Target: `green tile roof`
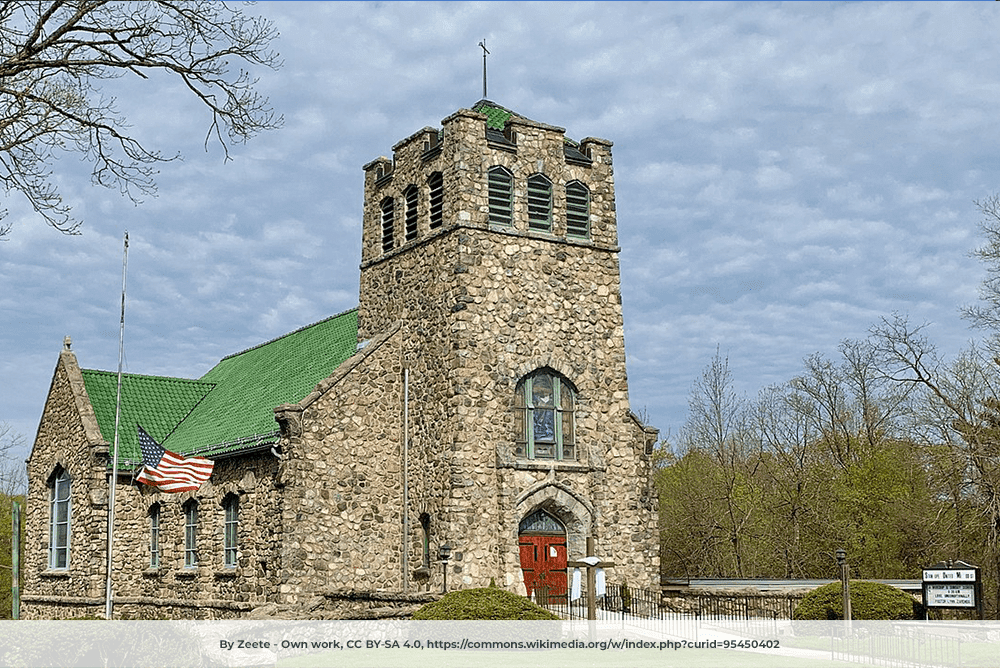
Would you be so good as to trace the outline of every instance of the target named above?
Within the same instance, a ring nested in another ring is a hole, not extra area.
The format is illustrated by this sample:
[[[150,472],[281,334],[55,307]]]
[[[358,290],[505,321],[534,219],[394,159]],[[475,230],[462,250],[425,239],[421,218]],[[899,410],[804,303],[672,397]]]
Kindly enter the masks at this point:
[[[239,449],[277,431],[273,408],[281,404],[298,402],[312,391],[317,383],[331,374],[342,362],[355,353],[357,341],[357,309],[312,324],[273,340],[225,358],[199,380],[127,375],[123,385],[123,411],[120,458],[127,452],[138,460],[138,446],[135,426],[137,422],[168,449],[180,453],[219,454]],[[95,410],[102,433],[109,442],[113,440],[116,373],[87,370],[83,372],[88,393]]]
[[[511,111],[487,100],[482,100],[473,106],[473,110],[487,115],[487,128],[498,130],[503,130],[507,121],[515,114]]]
[[[128,374],[123,374],[121,411],[119,435],[119,461],[131,460],[138,461],[141,457],[138,445],[136,423],[141,424],[145,430],[159,442],[163,442],[177,424],[183,420],[214,387],[212,383],[195,380]],[[82,369],[81,373],[103,437],[110,444],[114,444],[115,413],[117,394],[117,373],[104,371]]]

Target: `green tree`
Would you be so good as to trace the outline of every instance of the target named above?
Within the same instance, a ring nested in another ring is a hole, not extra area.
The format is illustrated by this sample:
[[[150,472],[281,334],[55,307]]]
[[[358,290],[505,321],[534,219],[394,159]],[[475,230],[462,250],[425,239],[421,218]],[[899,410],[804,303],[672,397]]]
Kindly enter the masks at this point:
[[[987,595],[987,610],[995,614],[1000,607],[1000,463],[1000,433],[996,397],[1000,396],[1000,375],[997,362],[989,359],[974,345],[950,363],[941,360],[934,346],[922,332],[924,326],[912,326],[905,317],[894,315],[871,329],[878,344],[885,376],[895,382],[917,388],[922,400],[914,415],[914,433],[927,444],[937,449],[945,448],[949,451],[946,457],[936,454],[934,461],[945,466],[952,481],[942,489],[942,502],[953,506],[956,513],[971,509],[973,518],[966,517],[961,520],[978,524],[971,555],[983,569]],[[951,550],[940,557],[972,560],[966,555],[956,555],[953,544],[942,547]]]
[[[855,574],[871,578],[911,577],[922,566],[952,555],[940,536],[950,537],[952,517],[947,489],[933,472],[942,452],[914,439],[908,421],[914,412],[913,388],[896,384],[879,374],[877,348],[871,341],[844,341],[836,362],[815,354],[805,360],[803,373],[785,384],[764,388],[752,402],[734,395],[727,362],[717,354],[692,389],[689,418],[679,438],[680,450],[665,459],[657,477],[661,501],[661,565],[666,576],[789,577],[831,577],[834,573],[836,548],[847,548]]]
[[[7,0],[0,5],[0,182],[8,192],[20,192],[49,225],[68,234],[78,233],[79,225],[52,180],[51,163],[61,154],[74,151],[92,164],[93,183],[114,188],[136,201],[156,191],[153,179],[158,164],[175,158],[148,147],[130,134],[127,122],[101,84],[124,76],[154,81],[171,76],[207,108],[210,115],[205,143],[214,136],[226,149],[227,142],[243,142],[260,131],[280,125],[266,98],[255,92],[256,79],[233,63],[276,68],[278,57],[268,46],[278,33],[266,19],[249,16],[216,0]],[[0,237],[10,232],[10,224],[0,226]]]
[[[5,423],[0,423],[0,619],[10,619],[12,611],[12,536],[13,528],[12,519],[13,503],[17,502],[24,508],[25,474],[23,463],[17,456],[23,445],[23,437],[13,431],[11,427]],[[24,517],[22,513],[21,526],[23,536]]]

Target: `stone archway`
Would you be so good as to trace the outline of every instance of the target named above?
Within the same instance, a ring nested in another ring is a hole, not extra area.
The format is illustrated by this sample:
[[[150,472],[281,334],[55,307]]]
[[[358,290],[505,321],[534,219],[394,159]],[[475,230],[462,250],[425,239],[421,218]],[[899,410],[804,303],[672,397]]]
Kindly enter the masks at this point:
[[[534,573],[525,573],[524,564],[534,562],[535,553],[549,571],[561,570],[564,575],[561,580],[562,591],[565,592],[565,561],[585,557],[586,538],[591,535],[594,523],[594,512],[591,505],[565,486],[549,478],[534,485],[519,495],[515,503],[516,515],[519,519],[518,530],[519,569],[529,596],[535,579]],[[538,566],[532,566],[531,570],[536,570]],[[554,579],[559,576],[547,576]],[[555,564],[562,564],[558,569]]]

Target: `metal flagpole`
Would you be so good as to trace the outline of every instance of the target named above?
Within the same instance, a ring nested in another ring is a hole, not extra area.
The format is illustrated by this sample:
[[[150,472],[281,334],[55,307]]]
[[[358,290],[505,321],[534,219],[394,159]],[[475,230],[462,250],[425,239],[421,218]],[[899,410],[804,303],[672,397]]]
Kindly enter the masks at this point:
[[[113,605],[112,571],[113,561],[113,534],[115,507],[115,495],[117,476],[122,380],[124,333],[124,323],[126,296],[127,255],[129,238],[126,230],[124,237],[123,270],[120,328],[120,340],[117,385],[114,441],[111,465],[108,521],[107,534],[107,566],[106,589],[106,603],[105,616],[108,620],[112,619]]]

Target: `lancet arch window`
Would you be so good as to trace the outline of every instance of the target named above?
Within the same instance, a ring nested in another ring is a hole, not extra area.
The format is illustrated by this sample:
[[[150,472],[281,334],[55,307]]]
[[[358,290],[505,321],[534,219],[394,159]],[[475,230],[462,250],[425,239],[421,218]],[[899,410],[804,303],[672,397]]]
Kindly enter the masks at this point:
[[[224,521],[223,564],[225,568],[236,568],[238,561],[238,530],[239,508],[239,497],[234,494],[228,494],[223,501],[224,515]]]
[[[160,503],[155,503],[150,506],[148,515],[150,524],[149,563],[149,567],[154,569],[160,567],[160,530],[161,508]]]
[[[542,368],[528,375],[518,383],[515,398],[515,430],[516,456],[527,459],[576,460],[575,426],[574,418],[576,399],[574,390],[571,383],[553,370]]]
[[[523,534],[527,533],[534,534],[565,534],[567,529],[554,517],[543,509],[539,509],[534,512],[523,519],[519,525],[519,533]]]
[[[198,501],[191,499],[185,503],[183,507],[185,519],[185,555],[184,564],[185,568],[196,568],[198,565],[198,552],[197,548],[198,528]]]
[[[64,570],[69,568],[69,559],[71,528],[71,479],[68,472],[60,466],[53,475],[49,483],[50,499],[50,534],[48,568],[54,570]]]
[[[404,229],[405,241],[411,241],[417,238],[418,232],[418,215],[417,217],[419,191],[415,185],[410,185],[404,192],[405,210]]]
[[[394,246],[394,200],[390,197],[383,199],[380,205],[381,217],[382,241],[382,251],[387,252],[392,250]]]
[[[566,214],[567,236],[586,239],[590,237],[590,192],[586,185],[579,181],[573,180],[566,185]]]
[[[444,198],[443,177],[441,172],[434,172],[428,177],[429,199],[429,229],[436,229],[442,226],[443,222],[443,202]]]
[[[513,224],[513,174],[501,165],[489,169],[488,177],[489,223],[509,227]]]
[[[534,174],[527,179],[528,228],[533,231],[552,232],[552,182],[542,174]]]

